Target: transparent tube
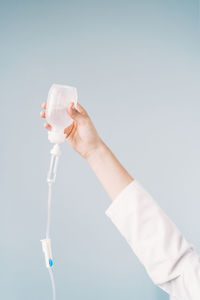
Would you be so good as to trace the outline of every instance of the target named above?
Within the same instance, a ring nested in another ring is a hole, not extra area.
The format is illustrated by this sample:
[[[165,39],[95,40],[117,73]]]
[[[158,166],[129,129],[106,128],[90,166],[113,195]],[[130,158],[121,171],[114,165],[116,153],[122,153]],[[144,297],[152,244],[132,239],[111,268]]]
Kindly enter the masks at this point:
[[[45,256],[46,266],[48,270],[50,276],[52,288],[53,298],[53,300],[56,300],[56,296],[55,283],[52,269],[53,263],[51,247],[50,233],[51,213],[52,192],[52,184],[55,182],[59,157],[61,155],[60,146],[56,143],[53,148],[51,150],[51,156],[49,168],[47,177],[48,187],[48,195],[47,216],[46,233],[46,237],[43,241],[42,239],[43,247],[43,251],[45,252]]]
[[[48,186],[48,201],[47,214],[47,218],[46,233],[46,239],[48,239],[50,234],[50,230],[51,214],[51,204],[52,188],[52,183],[49,183]]]
[[[56,300],[56,296],[55,283],[53,273],[51,268],[48,268],[49,273],[51,281],[52,289],[53,296],[53,300]]]

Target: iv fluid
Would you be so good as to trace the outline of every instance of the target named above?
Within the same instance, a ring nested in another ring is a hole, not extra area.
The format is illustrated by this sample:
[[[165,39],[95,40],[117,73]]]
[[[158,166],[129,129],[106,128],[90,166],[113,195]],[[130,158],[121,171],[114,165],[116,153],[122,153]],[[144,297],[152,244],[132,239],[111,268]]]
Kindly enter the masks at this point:
[[[59,144],[64,142],[65,140],[64,129],[70,125],[73,121],[69,115],[67,113],[67,108],[70,103],[70,102],[74,102],[76,108],[77,100],[77,90],[75,87],[62,85],[53,84],[49,91],[48,96],[47,104],[46,117],[47,121],[52,127],[51,131],[48,132],[48,137],[50,141],[50,142]]]

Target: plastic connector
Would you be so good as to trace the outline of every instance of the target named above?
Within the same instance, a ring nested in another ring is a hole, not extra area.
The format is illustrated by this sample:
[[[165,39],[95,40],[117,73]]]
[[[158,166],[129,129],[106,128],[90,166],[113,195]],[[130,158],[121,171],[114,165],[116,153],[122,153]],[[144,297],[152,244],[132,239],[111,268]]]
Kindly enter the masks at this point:
[[[60,156],[61,154],[61,152],[59,144],[55,144],[51,150],[50,153],[56,156]]]
[[[53,265],[52,253],[51,248],[51,240],[49,238],[41,240],[42,245],[42,249],[44,253],[45,257],[45,261],[46,265],[47,268],[51,268]]]
[[[48,140],[52,143],[60,144],[65,142],[66,136],[64,133],[64,130],[60,132],[52,129],[52,130],[48,132]]]

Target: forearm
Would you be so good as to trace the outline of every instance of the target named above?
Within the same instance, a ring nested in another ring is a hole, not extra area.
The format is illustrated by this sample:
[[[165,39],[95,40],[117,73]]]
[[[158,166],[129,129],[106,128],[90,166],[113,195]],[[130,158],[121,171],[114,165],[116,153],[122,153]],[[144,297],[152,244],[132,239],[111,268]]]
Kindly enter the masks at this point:
[[[132,177],[127,171],[120,163],[106,144],[102,142],[100,146],[89,154],[87,158],[87,161],[99,180],[111,199],[114,200],[115,198],[130,182],[134,180]]]

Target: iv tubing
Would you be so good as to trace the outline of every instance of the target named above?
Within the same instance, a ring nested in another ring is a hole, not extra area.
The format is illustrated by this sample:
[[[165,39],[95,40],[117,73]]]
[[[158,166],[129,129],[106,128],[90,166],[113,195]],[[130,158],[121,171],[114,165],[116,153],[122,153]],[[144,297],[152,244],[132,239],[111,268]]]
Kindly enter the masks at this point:
[[[51,151],[51,157],[49,169],[47,177],[48,189],[48,198],[47,215],[46,234],[46,238],[43,240],[41,240],[43,249],[43,251],[45,255],[46,266],[49,272],[50,277],[51,281],[53,297],[53,300],[56,300],[56,296],[55,283],[53,274],[52,269],[53,263],[51,251],[50,229],[51,215],[51,208],[52,188],[52,184],[55,183],[57,169],[59,157],[61,154],[60,150],[60,146],[57,144],[55,144]]]
[[[53,273],[51,268],[48,268],[49,273],[51,281],[52,287],[53,296],[53,300],[56,300],[56,297],[55,284]]]
[[[48,183],[48,199],[47,218],[46,233],[46,239],[48,239],[50,234],[50,229],[51,213],[51,205],[52,189],[52,183]]]

